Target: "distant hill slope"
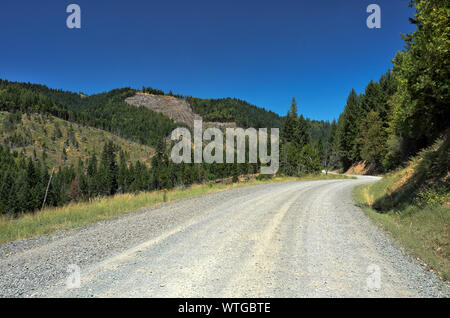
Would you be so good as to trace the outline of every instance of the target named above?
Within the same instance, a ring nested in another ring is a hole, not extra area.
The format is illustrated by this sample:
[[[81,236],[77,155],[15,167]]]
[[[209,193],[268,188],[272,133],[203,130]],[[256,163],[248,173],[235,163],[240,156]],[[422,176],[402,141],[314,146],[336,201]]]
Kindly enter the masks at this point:
[[[202,116],[205,126],[238,127],[276,127],[281,128],[284,121],[279,115],[235,98],[211,99],[205,99],[175,95],[171,96],[161,91],[152,89],[149,94],[145,95],[137,90],[130,88],[115,89],[108,92],[88,96],[83,94],[48,88],[44,85],[0,80],[0,110],[47,113],[63,119],[88,125],[112,132],[113,134],[145,144],[155,146],[160,138],[169,134],[176,126],[173,121],[178,123],[185,122],[189,127],[197,115]],[[169,109],[164,109],[169,103],[173,107]],[[148,95],[153,96],[150,101]],[[214,124],[209,124],[205,122],[214,122]]]
[[[17,111],[48,114],[70,121],[108,131],[115,135],[146,145],[155,146],[162,137],[167,137],[176,126],[183,124],[192,127],[193,120],[203,118],[204,127],[218,127],[223,128],[230,127],[279,128],[283,127],[285,117],[235,98],[205,99],[195,97],[167,94],[160,90],[145,88],[144,92],[129,88],[114,89],[108,92],[88,96],[82,93],[76,93],[48,88],[44,85],[18,82],[11,82],[0,79],[0,110],[13,112]],[[331,131],[330,122],[311,120],[307,119],[312,145],[319,146],[319,140],[327,140]]]
[[[195,114],[186,99],[167,95],[158,95],[140,92],[137,92],[134,96],[128,97],[124,100],[127,104],[139,107],[143,107],[164,115],[168,117],[178,124],[185,124],[192,129],[194,125],[194,120],[203,120],[202,116]],[[235,122],[221,122],[217,121],[213,122],[203,121],[203,128],[211,127],[222,128],[235,127],[237,126]]]
[[[155,146],[161,138],[168,135],[175,127],[173,121],[168,117],[145,108],[138,108],[125,103],[125,98],[134,95],[137,91],[130,88],[117,89],[107,92],[86,97],[79,94],[60,90],[50,89],[45,86],[41,85],[0,80],[0,110],[13,112],[49,114],[66,120],[108,131],[118,136],[147,145]]]
[[[45,153],[47,166],[52,167],[63,165],[77,164],[79,157],[84,161],[94,153],[100,155],[106,142],[112,141],[128,154],[128,161],[133,163],[138,160],[143,163],[149,166],[154,150],[150,147],[118,137],[108,132],[87,126],[83,126],[78,124],[69,122],[53,116],[34,114],[15,115],[7,112],[0,112],[0,125],[1,129],[0,138],[0,144],[6,146],[13,151],[22,152],[28,157],[34,157],[35,154],[38,159],[42,159],[43,153]]]
[[[154,106],[161,100],[156,97],[174,97],[178,99],[178,103],[182,103],[185,109],[188,106],[195,115],[199,115],[206,124],[206,126],[219,126],[223,128],[228,127],[235,127],[237,126],[247,128],[247,127],[262,128],[282,128],[285,118],[273,112],[251,104],[241,99],[228,97],[226,98],[203,98],[173,94],[171,90],[167,95],[164,91],[150,87],[143,87],[140,93],[141,98],[146,95],[148,99],[152,99],[155,101],[146,101],[147,106],[156,111],[160,111]],[[161,111],[165,111],[169,113],[169,111],[164,109],[168,101],[175,101],[172,99],[163,99],[163,103]],[[177,109],[177,105],[167,105],[171,108]],[[170,118],[177,120],[174,116]]]
[[[267,128],[282,128],[285,119],[272,111],[268,111],[263,108],[252,105],[245,101],[239,99],[233,98],[209,99],[205,99],[193,97],[186,97],[187,102],[191,105],[193,111],[203,117],[203,121],[214,122],[235,122],[237,126],[242,127]]]

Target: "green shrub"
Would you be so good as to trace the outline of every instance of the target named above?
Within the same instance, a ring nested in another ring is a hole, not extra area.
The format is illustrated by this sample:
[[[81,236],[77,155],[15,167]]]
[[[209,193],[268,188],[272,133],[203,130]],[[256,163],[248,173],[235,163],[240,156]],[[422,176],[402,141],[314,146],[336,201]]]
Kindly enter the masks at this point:
[[[448,191],[445,186],[423,186],[417,193],[415,200],[416,205],[422,208],[426,206],[435,206],[442,205],[450,199],[450,195]]]

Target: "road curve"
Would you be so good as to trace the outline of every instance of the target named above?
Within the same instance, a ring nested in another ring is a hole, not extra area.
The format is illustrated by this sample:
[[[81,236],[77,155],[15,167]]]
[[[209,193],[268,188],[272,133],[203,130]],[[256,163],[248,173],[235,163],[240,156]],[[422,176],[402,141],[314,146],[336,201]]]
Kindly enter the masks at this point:
[[[295,182],[245,187],[178,201],[142,210],[115,220],[104,222],[81,229],[0,246],[0,296],[81,297],[448,297],[448,286],[404,253],[386,235],[379,231],[354,203],[351,196],[353,186],[374,181],[375,177],[360,177],[356,179]],[[67,288],[67,269],[72,263],[80,268],[81,285],[77,288]]]

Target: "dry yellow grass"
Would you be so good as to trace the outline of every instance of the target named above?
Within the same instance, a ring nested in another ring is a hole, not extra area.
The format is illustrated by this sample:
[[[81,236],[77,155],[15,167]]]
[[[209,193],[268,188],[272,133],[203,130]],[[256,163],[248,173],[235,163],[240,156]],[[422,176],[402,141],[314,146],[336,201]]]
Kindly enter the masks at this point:
[[[373,195],[369,193],[369,189],[368,188],[364,188],[363,191],[363,195],[365,202],[367,202],[368,205],[372,207],[374,203],[374,197]]]
[[[405,184],[412,178],[415,172],[414,167],[412,166],[408,166],[408,167],[400,171],[398,176],[394,182],[386,189],[386,194],[390,195],[395,192]]]
[[[443,204],[434,203],[418,205],[412,192],[413,188],[409,187],[411,193],[405,194],[405,200],[396,205],[390,207],[386,204],[379,204],[383,201],[389,203],[398,190],[404,190],[416,172],[418,160],[412,160],[409,166],[387,175],[381,180],[373,184],[357,187],[355,191],[355,199],[360,205],[368,216],[375,220],[378,225],[393,236],[409,251],[423,262],[430,270],[434,271],[445,280],[450,281],[450,242],[448,232],[450,221],[450,206],[444,202]]]

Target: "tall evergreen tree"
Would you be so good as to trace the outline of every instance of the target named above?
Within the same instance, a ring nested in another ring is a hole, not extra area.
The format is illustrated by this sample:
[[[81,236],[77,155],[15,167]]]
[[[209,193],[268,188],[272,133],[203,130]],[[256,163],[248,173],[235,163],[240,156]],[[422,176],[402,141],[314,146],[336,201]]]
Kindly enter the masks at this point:
[[[398,88],[392,101],[393,110],[392,123],[393,133],[409,141],[406,152],[411,154],[423,147],[432,143],[437,136],[450,126],[450,52],[449,48],[450,34],[448,23],[450,16],[450,2],[445,0],[430,1],[426,0],[412,0],[410,5],[416,7],[416,13],[411,22],[417,26],[416,31],[403,37],[406,43],[406,50],[398,52],[394,60],[394,75],[398,82]]]
[[[375,164],[380,168],[383,159],[385,155],[385,151],[386,133],[379,115],[376,111],[370,111],[367,115],[363,120],[360,127],[361,135],[359,139],[361,150],[361,158],[369,163]]]
[[[291,103],[291,105],[288,111],[287,117],[297,118],[298,116],[298,109],[297,102],[295,98],[296,97],[293,97]]]

